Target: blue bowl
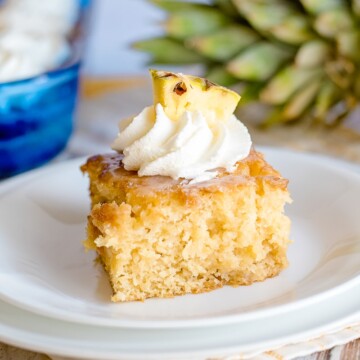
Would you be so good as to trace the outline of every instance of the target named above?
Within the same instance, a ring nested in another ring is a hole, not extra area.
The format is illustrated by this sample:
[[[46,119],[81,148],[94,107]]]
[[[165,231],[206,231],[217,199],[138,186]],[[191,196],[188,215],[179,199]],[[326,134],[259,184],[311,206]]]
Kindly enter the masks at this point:
[[[73,117],[78,93],[79,71],[79,61],[75,60],[66,67],[28,79],[0,84],[0,178],[5,178],[36,167],[48,161],[54,157],[65,147],[73,129]]]
[[[78,93],[80,60],[83,46],[82,33],[85,14],[89,7],[91,1],[85,0],[80,1],[81,10],[77,30],[77,39],[73,42],[73,46],[71,58],[59,68],[27,79],[3,83],[0,83],[0,179],[8,177],[42,165],[53,158],[65,148],[73,129],[73,122]]]

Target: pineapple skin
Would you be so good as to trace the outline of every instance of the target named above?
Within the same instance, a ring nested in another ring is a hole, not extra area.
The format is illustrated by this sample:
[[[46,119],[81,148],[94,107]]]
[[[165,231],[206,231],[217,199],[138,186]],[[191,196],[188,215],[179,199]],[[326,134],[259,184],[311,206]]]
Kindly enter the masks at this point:
[[[163,107],[165,112],[169,118],[175,121],[186,111],[200,111],[206,117],[213,118],[215,114],[215,121],[226,121],[234,112],[241,97],[235,92],[231,90],[213,83],[203,78],[163,71],[154,70],[150,70],[153,82],[154,104],[160,103]]]

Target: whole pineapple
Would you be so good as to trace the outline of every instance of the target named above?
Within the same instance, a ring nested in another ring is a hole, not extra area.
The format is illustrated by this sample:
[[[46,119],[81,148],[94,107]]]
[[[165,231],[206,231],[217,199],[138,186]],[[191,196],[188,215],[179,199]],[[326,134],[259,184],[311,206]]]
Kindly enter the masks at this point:
[[[137,42],[134,47],[152,54],[152,63],[177,65],[201,63],[206,66],[206,77],[211,81],[227,86],[240,83],[242,87],[241,93],[243,101],[259,100],[275,108],[264,124],[293,121],[307,115],[326,124],[338,124],[360,101],[360,0],[210,0],[208,4],[169,0],[151,0],[157,5],[167,11],[169,16],[165,24],[167,36]]]

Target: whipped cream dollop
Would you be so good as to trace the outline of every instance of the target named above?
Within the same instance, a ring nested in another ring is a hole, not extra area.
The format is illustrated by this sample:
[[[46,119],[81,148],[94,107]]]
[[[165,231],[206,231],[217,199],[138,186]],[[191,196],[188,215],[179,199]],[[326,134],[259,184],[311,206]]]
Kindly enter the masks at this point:
[[[118,136],[112,145],[113,149],[124,154],[123,164],[126,170],[138,171],[138,176],[147,176],[158,175],[169,176],[175,179],[183,178],[193,180],[190,182],[198,182],[208,180],[216,177],[218,173],[217,168],[224,168],[229,172],[233,171],[236,162],[248,156],[252,144],[248,129],[233,114],[226,120],[217,121],[213,118],[207,118],[199,111],[185,111],[177,121],[170,120],[160,103],[155,106],[146,107],[139,115],[120,122]]]
[[[37,75],[54,68],[64,62],[69,56],[71,52],[67,37],[68,33],[73,27],[77,17],[78,11],[78,1],[74,0],[53,0],[49,1],[31,0],[7,0],[0,9],[0,82],[17,80]]]

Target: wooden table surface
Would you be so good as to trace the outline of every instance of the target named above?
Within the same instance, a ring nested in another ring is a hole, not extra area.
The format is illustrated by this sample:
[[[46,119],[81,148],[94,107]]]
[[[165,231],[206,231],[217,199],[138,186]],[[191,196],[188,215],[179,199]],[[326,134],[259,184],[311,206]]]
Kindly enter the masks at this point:
[[[144,84],[144,78],[115,79],[98,79],[87,79],[83,84],[83,97],[90,99],[106,92],[116,91]],[[295,359],[298,360],[360,360],[360,332],[359,339],[342,346],[338,346],[332,349]],[[48,356],[24,350],[0,343],[0,360],[49,360]],[[360,163],[360,144],[358,135],[351,135],[354,142],[352,148],[349,148],[346,139],[343,144],[335,141],[327,136],[327,140],[324,140],[324,146],[326,146],[326,142],[330,143],[329,151],[333,152],[337,150],[335,144],[339,145],[337,149],[339,154],[333,153],[333,155],[339,155],[340,153],[349,159]],[[278,142],[283,145],[292,141],[289,136],[288,132],[280,132],[278,136]],[[263,144],[263,139],[260,133],[256,139],[258,143]],[[273,360],[281,360],[276,355]],[[317,150],[315,145],[313,150],[310,146],[310,151]],[[294,139],[299,137],[295,132]],[[360,121],[357,125],[360,127]],[[270,355],[269,360],[272,359]]]
[[[335,348],[296,359],[297,360],[360,360],[360,339],[343,346],[334,347]],[[12,347],[4,344],[0,344],[0,360],[51,360],[47,356]],[[274,360],[282,360],[280,359],[274,357]],[[271,359],[269,356],[269,360]]]

